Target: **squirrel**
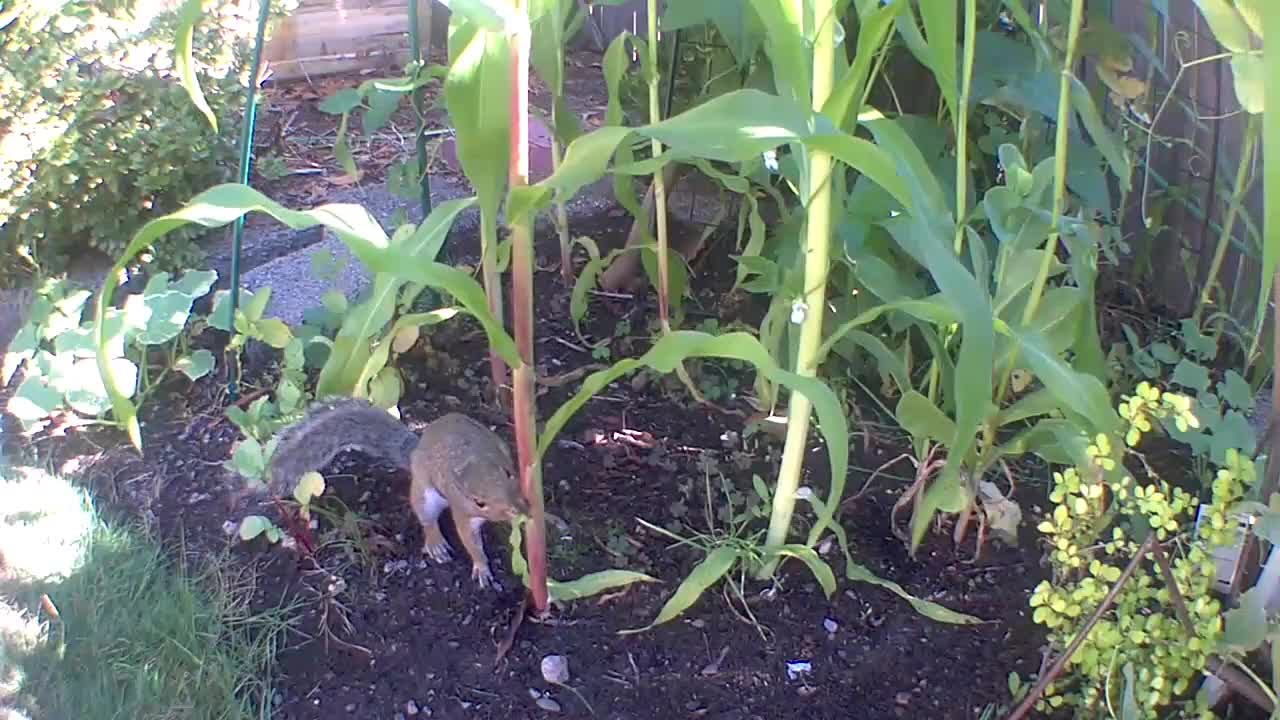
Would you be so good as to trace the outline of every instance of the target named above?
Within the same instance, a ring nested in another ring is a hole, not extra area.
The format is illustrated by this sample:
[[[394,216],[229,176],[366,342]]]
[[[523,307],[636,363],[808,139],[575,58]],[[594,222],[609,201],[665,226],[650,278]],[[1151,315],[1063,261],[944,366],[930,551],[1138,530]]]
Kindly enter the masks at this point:
[[[408,501],[422,527],[424,538],[422,553],[438,563],[448,562],[452,556],[439,524],[440,514],[450,508],[454,525],[472,563],[472,576],[482,589],[495,585],[480,531],[486,522],[509,522],[528,513],[529,505],[520,488],[518,476],[508,445],[489,428],[467,415],[450,412],[429,423],[419,436],[386,411],[358,398],[314,406],[301,421],[281,433],[269,463],[268,487],[277,497],[291,490],[304,473],[322,469],[341,451],[354,450],[390,461],[411,474]]]

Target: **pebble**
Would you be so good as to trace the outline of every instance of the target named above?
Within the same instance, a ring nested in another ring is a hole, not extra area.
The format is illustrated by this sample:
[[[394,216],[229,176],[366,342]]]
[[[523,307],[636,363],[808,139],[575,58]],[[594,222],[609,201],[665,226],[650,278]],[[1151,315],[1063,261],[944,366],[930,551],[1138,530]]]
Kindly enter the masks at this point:
[[[420,711],[418,706],[415,701],[411,699],[406,704],[406,714],[410,716],[416,716]]]
[[[830,618],[825,618],[823,622],[823,626],[826,631],[830,634],[834,634],[838,630],[839,626],[837,622]]]
[[[344,708],[346,712],[351,713],[355,712],[356,706],[353,702],[352,704],[347,704]]]
[[[545,681],[552,684],[563,684],[568,682],[570,678],[570,674],[567,657],[560,655],[547,655],[541,661],[541,672]]]
[[[546,711],[554,713],[558,713],[561,711],[561,707],[559,703],[549,696],[544,695],[538,698],[535,702],[538,707]]]

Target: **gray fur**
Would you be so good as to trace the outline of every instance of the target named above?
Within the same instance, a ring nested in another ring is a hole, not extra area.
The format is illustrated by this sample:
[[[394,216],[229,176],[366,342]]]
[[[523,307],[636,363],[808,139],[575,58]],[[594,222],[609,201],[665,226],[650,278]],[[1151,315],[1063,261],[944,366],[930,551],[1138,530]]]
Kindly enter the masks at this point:
[[[270,462],[270,489],[276,496],[289,493],[303,473],[323,469],[336,455],[345,450],[356,450],[392,463],[398,468],[409,471],[411,455],[418,442],[418,436],[392,415],[363,399],[349,398],[314,406],[301,421],[281,432]]]

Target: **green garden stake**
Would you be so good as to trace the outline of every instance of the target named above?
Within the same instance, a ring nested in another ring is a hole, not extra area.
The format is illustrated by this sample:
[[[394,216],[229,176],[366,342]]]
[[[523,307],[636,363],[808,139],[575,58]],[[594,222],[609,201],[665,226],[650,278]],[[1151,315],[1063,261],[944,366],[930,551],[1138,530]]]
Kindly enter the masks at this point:
[[[432,205],[426,154],[426,125],[423,106],[425,90],[421,87],[416,87],[413,93],[413,102],[418,118],[418,126],[416,136],[416,150],[418,161],[420,196],[420,201],[424,220],[430,214]],[[418,0],[408,0],[408,7],[411,43],[411,60],[420,64],[430,54],[430,34],[428,33],[425,50],[423,49],[419,29]]]
[[[270,10],[270,0],[261,0],[251,72],[247,93],[245,114],[242,130],[239,164],[239,183],[249,185],[252,156],[252,149],[257,109],[257,88],[261,65],[266,25]],[[240,282],[240,258],[244,227],[244,214],[235,219],[230,274],[230,294],[228,326],[234,328],[234,320],[238,305]],[[233,400],[237,398],[238,368],[232,363],[228,363],[228,394]]]

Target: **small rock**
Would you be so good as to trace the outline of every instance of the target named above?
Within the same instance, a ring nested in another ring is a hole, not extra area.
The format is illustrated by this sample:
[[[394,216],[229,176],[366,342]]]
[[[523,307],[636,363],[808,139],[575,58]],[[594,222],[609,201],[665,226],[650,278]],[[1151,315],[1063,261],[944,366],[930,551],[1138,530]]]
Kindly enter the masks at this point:
[[[911,700],[911,693],[904,691],[896,694],[895,697],[895,702],[899,705],[904,707],[910,704]]]
[[[830,634],[834,634],[838,630],[839,626],[837,622],[830,618],[825,618],[823,622],[823,626],[826,631]]]
[[[570,675],[567,657],[560,655],[547,655],[541,661],[541,672],[545,681],[552,684],[563,684],[569,681]]]
[[[406,714],[410,716],[416,716],[420,710],[418,706],[414,700],[410,699],[406,704]]]
[[[357,707],[354,703],[350,703],[345,706],[345,711],[349,713],[353,713]]]
[[[543,695],[536,700],[536,705],[543,710],[554,713],[558,713],[561,711],[561,707],[559,703],[549,696]]]

